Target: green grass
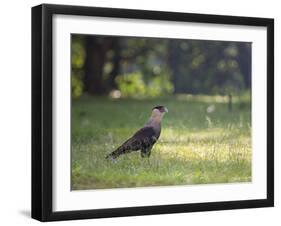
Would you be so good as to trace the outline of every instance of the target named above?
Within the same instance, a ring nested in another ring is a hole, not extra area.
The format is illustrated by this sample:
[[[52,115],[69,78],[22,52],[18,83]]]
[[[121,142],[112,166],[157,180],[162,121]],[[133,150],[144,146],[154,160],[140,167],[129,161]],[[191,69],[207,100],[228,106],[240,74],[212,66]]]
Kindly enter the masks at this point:
[[[72,102],[72,189],[87,189],[148,186],[179,185],[239,182],[251,182],[251,113],[250,101],[245,98],[241,100],[233,97],[233,112],[228,112],[226,100],[221,97],[183,95],[175,97],[145,100],[120,99],[114,100],[104,97],[91,97],[85,96]],[[159,140],[154,146],[150,158],[141,158],[139,152],[135,152],[122,156],[115,162],[105,159],[105,156],[119,146],[147,121],[153,106],[162,104],[168,107],[169,113],[165,115],[162,124],[162,132]]]

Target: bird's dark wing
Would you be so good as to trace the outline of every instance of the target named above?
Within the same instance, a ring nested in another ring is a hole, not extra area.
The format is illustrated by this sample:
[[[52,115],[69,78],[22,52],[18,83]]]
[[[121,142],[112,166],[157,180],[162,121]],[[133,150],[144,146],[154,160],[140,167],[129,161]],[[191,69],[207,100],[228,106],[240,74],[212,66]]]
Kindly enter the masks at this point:
[[[135,151],[145,149],[151,147],[157,140],[160,134],[159,134],[155,131],[153,127],[144,127],[139,130],[130,138],[126,141],[119,147],[113,152],[107,156],[107,158],[111,157],[115,158],[122,154],[132,151]]]
[[[138,150],[149,147],[155,143],[159,136],[156,133],[153,127],[144,127],[139,130],[129,139],[122,145],[129,148],[132,150]]]

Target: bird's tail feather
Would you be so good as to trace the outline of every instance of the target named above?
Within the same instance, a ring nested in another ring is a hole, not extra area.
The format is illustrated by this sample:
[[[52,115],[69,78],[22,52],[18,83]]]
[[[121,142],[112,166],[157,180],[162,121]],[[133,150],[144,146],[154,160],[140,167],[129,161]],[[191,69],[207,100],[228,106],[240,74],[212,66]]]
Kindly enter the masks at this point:
[[[114,151],[106,156],[106,159],[111,159],[109,158],[114,159],[115,159],[121,155],[127,153],[128,151],[127,149],[122,146],[121,146]]]

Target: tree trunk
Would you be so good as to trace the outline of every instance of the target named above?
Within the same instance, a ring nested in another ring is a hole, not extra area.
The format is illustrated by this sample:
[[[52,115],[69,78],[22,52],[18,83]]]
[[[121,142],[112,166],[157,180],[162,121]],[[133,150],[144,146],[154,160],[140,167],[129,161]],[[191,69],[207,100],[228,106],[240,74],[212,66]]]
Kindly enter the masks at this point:
[[[238,47],[239,51],[238,64],[239,62],[240,70],[243,76],[244,82],[246,88],[251,88],[251,81],[252,67],[251,62],[252,64],[252,57],[251,48],[252,50],[251,44],[247,44],[250,46],[245,46],[245,44],[240,44]]]
[[[180,55],[180,50],[178,42],[177,42],[173,40],[169,42],[169,63],[172,74],[172,80],[174,87],[174,92],[175,94],[180,93],[180,81],[179,77],[180,75],[179,64],[180,58],[179,53]]]
[[[231,112],[232,112],[232,96],[230,92],[228,95],[228,111]]]
[[[112,43],[112,48],[114,52],[113,61],[112,59],[113,67],[113,68],[110,74],[108,83],[108,87],[111,91],[111,89],[116,89],[117,87],[115,80],[116,76],[119,74],[120,70],[121,53],[120,44],[120,38],[115,37]]]
[[[85,42],[86,58],[84,68],[85,66],[84,85],[84,91],[89,94],[94,95],[101,95],[106,93],[102,78],[103,73],[103,69],[106,59],[106,52],[102,46],[101,42],[95,37],[89,36],[87,36]]]

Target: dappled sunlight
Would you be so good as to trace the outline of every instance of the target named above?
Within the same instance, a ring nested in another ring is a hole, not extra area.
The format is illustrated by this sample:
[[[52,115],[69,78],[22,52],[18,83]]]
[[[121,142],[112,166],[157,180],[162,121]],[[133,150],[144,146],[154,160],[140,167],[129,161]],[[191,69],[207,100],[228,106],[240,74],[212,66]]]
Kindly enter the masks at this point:
[[[181,143],[187,145],[185,144],[192,143],[198,143],[202,144],[203,143],[224,142],[233,142],[234,138],[236,143],[239,139],[241,143],[241,139],[246,140],[246,138],[249,143],[249,138],[245,137],[243,133],[250,133],[246,130],[241,131],[241,129],[237,128],[231,128],[227,130],[224,128],[211,128],[202,129],[195,131],[191,131],[190,132],[188,128],[184,129],[166,128],[162,130],[162,136],[160,140],[160,142],[164,144],[169,143]]]
[[[173,92],[173,86],[169,79],[170,76],[159,68],[160,71],[151,78],[149,82],[146,81],[145,76],[144,74],[139,71],[134,72],[121,75],[118,75],[115,79],[119,89],[118,91],[120,92],[120,97],[127,97],[139,99],[140,99],[163,96],[170,94]],[[158,71],[157,68],[156,71]]]
[[[191,102],[196,101],[194,102],[203,103],[228,103],[229,101],[229,97],[226,95],[211,95],[213,96],[208,95],[204,95],[182,94],[177,94],[176,96],[177,100]],[[249,101],[249,95],[247,95],[246,93],[240,96],[236,96],[232,97],[232,103],[237,103],[241,101]]]
[[[250,160],[251,154],[251,147],[248,143],[248,147],[243,145],[238,139],[236,144],[222,143],[204,143],[186,143],[182,144],[176,143],[173,145],[165,145],[161,144],[157,145],[156,152],[159,152],[162,158],[169,159],[177,159],[181,161],[187,161],[185,160],[191,161],[210,160],[214,160],[218,162],[223,162],[235,159],[239,160],[242,159],[246,160]],[[241,150],[242,144],[243,148]]]
[[[216,105],[215,115],[210,115],[211,127],[205,119],[207,106],[213,104],[204,105],[194,102],[189,102],[187,111],[185,101],[168,98],[164,103],[162,98],[148,101],[120,100],[113,102],[107,98],[88,98],[74,104],[72,122],[72,189],[93,189],[131,187],[156,186],[190,184],[222,183],[251,181],[251,126],[248,108],[242,111],[229,113],[223,106]],[[162,125],[162,132],[160,138],[153,148],[150,158],[140,158],[140,152],[134,152],[121,156],[113,162],[106,160],[105,156],[118,147],[144,124],[148,118],[152,106],[158,105],[159,102],[164,104],[169,108],[169,112],[164,118]]]

